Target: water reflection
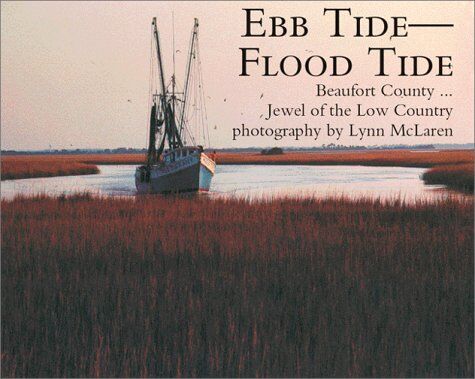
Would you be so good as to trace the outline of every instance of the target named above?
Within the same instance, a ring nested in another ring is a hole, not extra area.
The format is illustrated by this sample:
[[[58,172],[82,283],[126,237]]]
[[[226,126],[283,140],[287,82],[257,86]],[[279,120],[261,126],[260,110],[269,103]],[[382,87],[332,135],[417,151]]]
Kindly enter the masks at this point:
[[[304,196],[327,197],[331,196],[395,198],[400,198],[410,201],[421,199],[433,199],[450,196],[450,192],[443,190],[441,186],[426,186],[420,178],[425,169],[418,168],[351,166],[307,166],[303,165],[291,166],[265,165],[218,165],[209,196],[224,196],[256,198],[274,196]],[[135,165],[102,165],[100,174],[92,175],[26,179],[6,181],[1,182],[1,199],[11,198],[17,195],[28,195],[42,193],[55,196],[83,192],[114,196],[136,196],[134,176]]]

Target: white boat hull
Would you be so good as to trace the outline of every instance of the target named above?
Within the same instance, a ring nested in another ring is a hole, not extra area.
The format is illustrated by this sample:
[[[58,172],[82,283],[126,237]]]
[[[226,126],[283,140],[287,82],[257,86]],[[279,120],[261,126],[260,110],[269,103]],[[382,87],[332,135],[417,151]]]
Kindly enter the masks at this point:
[[[197,153],[177,160],[173,162],[156,164],[151,166],[148,173],[145,166],[137,168],[135,176],[136,187],[138,192],[143,194],[180,192],[199,191],[208,191],[215,171],[216,163],[203,153]]]

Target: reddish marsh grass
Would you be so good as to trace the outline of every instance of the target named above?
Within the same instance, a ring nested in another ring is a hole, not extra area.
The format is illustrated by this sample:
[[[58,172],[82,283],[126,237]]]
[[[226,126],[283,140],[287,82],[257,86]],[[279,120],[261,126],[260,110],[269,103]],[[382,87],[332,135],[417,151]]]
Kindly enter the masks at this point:
[[[137,377],[165,376],[248,377],[319,377],[473,377],[473,202],[456,201],[409,205],[398,202],[327,200],[274,200],[250,203],[243,200],[210,200],[206,198],[142,197],[132,199],[78,197],[18,199],[2,203],[2,376]]]
[[[432,167],[436,165],[453,164],[465,163],[474,161],[474,150],[468,150],[418,151],[400,150],[379,150],[375,151],[359,151],[347,152],[343,151],[335,152],[292,152],[279,155],[264,155],[256,153],[219,153],[217,157],[218,164],[277,164],[294,165],[298,164],[305,165],[309,164],[314,165],[353,165],[386,166],[423,167]]]
[[[436,165],[465,163],[474,161],[474,150],[419,151],[399,150],[379,150],[377,151],[358,151],[318,152],[291,152],[280,155],[263,155],[259,153],[246,153],[242,152],[236,153],[219,152],[216,157],[219,164],[300,164],[329,165],[334,164],[392,166],[429,167]],[[69,156],[74,160],[87,163],[102,164],[142,164],[145,159],[143,154],[87,154]]]
[[[426,184],[441,184],[446,185],[450,188],[458,189],[469,192],[474,192],[474,170],[475,168],[473,162],[472,163],[434,167],[423,174],[423,179]]]
[[[6,157],[2,157],[1,164],[1,180],[41,177],[94,174],[99,172],[97,166],[72,160],[59,159],[54,156],[10,156]]]
[[[43,177],[73,175],[96,174],[99,170],[96,165],[99,164],[140,164],[144,162],[144,158],[143,154],[89,154],[85,155],[29,155],[7,156],[2,157],[1,162],[1,180]]]

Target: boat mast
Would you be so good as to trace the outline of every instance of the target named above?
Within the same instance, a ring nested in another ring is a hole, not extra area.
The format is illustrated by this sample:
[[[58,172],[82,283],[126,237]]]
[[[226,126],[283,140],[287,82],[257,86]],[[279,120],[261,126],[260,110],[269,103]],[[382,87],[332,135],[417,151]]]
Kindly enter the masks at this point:
[[[156,20],[155,16],[152,21],[153,37],[155,40],[156,50],[161,86],[161,95],[152,94],[152,105],[150,117],[149,144],[147,156],[147,165],[150,166],[155,162],[163,149],[161,145],[157,155],[156,145],[156,135],[158,126],[159,104],[157,104],[157,98],[158,96],[161,103],[162,112],[166,109],[166,92],[164,79],[163,66]]]
[[[157,28],[156,17],[154,17],[153,20],[152,24],[154,28],[154,36],[156,44],[157,56],[159,70],[160,76],[161,88],[162,92],[161,99],[163,110],[167,109],[166,108],[166,90],[164,76],[163,62],[162,61],[160,45],[158,32]]]
[[[167,91],[165,81],[164,70],[156,18],[155,16],[152,22],[153,30],[153,34],[155,41],[158,67],[160,79],[161,93],[158,97],[160,104],[157,104],[156,96],[153,97],[153,104],[151,112],[150,130],[150,134],[148,156],[148,165],[152,164],[159,158],[163,151],[165,146],[165,141],[168,140],[168,144],[171,150],[183,146],[182,140],[177,128],[175,117],[175,109],[176,95],[175,88],[176,84],[175,75],[175,50],[173,53],[173,63],[172,90],[170,101],[167,98]],[[157,129],[163,123],[165,124],[163,136],[157,151],[155,146]],[[163,115],[163,120],[158,120],[159,113]],[[174,40],[173,42],[173,50],[174,48]],[[159,111],[159,105],[161,109]]]
[[[173,60],[173,65],[172,86],[172,95],[171,99],[172,103],[172,110],[173,124],[175,124],[175,105],[176,101],[175,94],[175,84],[176,86],[175,77],[175,39],[174,16],[174,12],[172,12],[172,42],[173,56],[172,54]],[[172,138],[173,147],[175,148],[176,146],[176,137],[174,132]]]
[[[187,100],[188,90],[192,60],[194,52],[195,39],[197,39],[199,22],[197,18],[194,19],[194,24],[192,32],[190,47],[189,55],[187,65],[185,84],[184,93],[183,106],[181,114],[179,126],[180,128],[179,133],[181,137],[184,126],[185,106]]]

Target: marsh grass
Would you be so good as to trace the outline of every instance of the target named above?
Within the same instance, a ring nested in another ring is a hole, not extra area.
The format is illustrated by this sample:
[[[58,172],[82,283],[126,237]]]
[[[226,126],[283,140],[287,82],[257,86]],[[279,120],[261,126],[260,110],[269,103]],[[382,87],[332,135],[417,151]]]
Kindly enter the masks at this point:
[[[145,196],[128,199],[100,198],[88,195],[54,198],[41,196],[2,201],[2,377],[116,377],[233,377],[344,377],[473,377],[473,202],[447,200],[437,203],[366,200],[273,199],[265,201],[226,199],[211,200],[203,196],[173,197]]]
[[[440,166],[432,168],[423,174],[423,179],[426,184],[439,184],[446,185],[447,187],[473,193],[474,191],[474,172],[475,168],[473,163],[469,163],[456,165],[450,165]]]
[[[19,179],[43,177],[48,177],[76,175],[98,174],[99,170],[97,166],[93,164],[85,163],[69,160],[58,159],[52,156],[41,156],[43,157],[30,156],[26,157],[23,156],[19,157],[2,157],[1,166],[1,180]]]
[[[378,166],[421,167],[430,167],[449,164],[453,165],[474,162],[474,150],[468,150],[415,151],[404,150],[368,150],[364,151],[313,152],[289,152],[279,155],[264,155],[256,153],[218,153],[217,158],[217,164],[270,164],[293,165],[355,165]]]

